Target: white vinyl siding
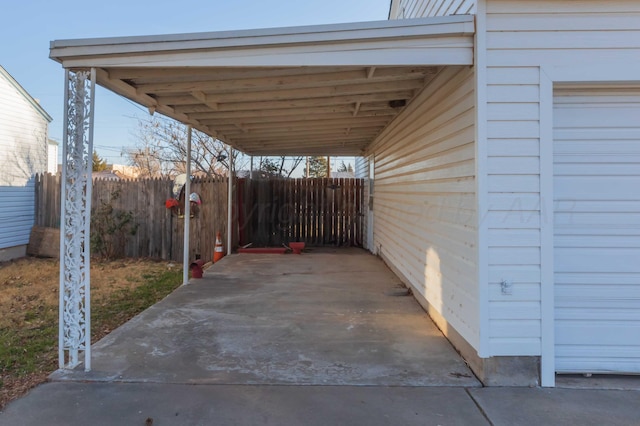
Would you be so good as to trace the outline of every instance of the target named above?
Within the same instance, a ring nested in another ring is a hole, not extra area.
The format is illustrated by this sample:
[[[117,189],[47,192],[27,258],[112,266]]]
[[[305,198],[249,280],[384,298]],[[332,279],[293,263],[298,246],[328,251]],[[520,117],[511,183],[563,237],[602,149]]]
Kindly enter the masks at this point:
[[[15,86],[13,82],[6,79],[4,75],[0,73],[0,167],[1,171],[0,176],[0,249],[27,244],[34,218],[34,182],[35,174],[46,171],[47,159],[47,128],[48,122],[33,106]]]
[[[541,70],[561,68],[590,71],[599,68],[613,69],[635,63],[640,55],[640,4],[636,1],[584,2],[548,0],[534,1],[487,0],[487,27],[487,91],[486,108],[487,118],[488,188],[487,201],[488,247],[480,247],[489,252],[489,351],[492,356],[541,355],[541,226],[552,219],[540,208],[544,203],[540,196],[541,187],[540,140],[542,132],[540,125]],[[512,284],[511,294],[503,294],[500,284],[503,279]]]
[[[399,0],[396,8],[392,8],[392,15],[389,19],[404,19],[409,18],[432,17],[455,15],[474,14],[476,9],[476,0]]]
[[[640,373],[640,88],[590,89],[557,91],[554,100],[554,229],[556,371],[571,373]]]
[[[374,241],[378,251],[446,320],[459,333],[476,349],[479,344],[478,286],[476,275],[476,248],[477,218],[476,214],[474,144],[475,130],[474,74],[472,68],[445,67],[394,122],[389,125],[369,150],[375,155]]]
[[[58,162],[58,144],[50,141],[47,148],[47,172],[53,174],[57,174]]]

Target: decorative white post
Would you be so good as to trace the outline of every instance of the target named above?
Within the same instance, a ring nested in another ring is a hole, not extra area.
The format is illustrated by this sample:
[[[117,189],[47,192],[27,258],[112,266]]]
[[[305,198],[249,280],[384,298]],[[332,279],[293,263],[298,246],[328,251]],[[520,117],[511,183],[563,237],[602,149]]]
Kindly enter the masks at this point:
[[[79,352],[84,351],[85,371],[90,371],[90,346],[91,342],[90,319],[90,224],[92,181],[93,122],[96,72],[92,68],[91,71],[80,71],[73,73],[65,69],[65,99],[62,162],[61,226],[60,249],[59,359],[59,368],[75,368],[79,363]]]

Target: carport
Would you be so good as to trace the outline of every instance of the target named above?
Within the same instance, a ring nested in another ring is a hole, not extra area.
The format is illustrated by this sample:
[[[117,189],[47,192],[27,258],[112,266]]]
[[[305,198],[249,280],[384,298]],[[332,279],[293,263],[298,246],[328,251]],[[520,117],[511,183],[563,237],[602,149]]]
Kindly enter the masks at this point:
[[[89,238],[92,139],[95,83],[148,108],[150,113],[161,113],[216,138],[249,155],[360,155],[388,125],[401,116],[406,106],[427,87],[430,81],[445,67],[466,67],[473,64],[474,42],[474,16],[450,16],[446,17],[291,28],[191,34],[52,41],[50,56],[65,68],[65,134],[63,140],[63,203],[61,243],[60,316],[60,367],[75,367],[79,362],[79,353],[84,352],[85,369],[91,369],[89,320],[90,313]]]

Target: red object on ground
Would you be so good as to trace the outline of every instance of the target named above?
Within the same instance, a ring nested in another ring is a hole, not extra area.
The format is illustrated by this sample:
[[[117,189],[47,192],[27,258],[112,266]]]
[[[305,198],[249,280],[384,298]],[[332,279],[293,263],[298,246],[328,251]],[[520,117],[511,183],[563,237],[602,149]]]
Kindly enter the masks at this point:
[[[277,247],[267,247],[263,248],[240,248],[238,249],[238,253],[242,253],[263,254],[284,254],[287,250],[286,248],[282,247],[281,248]]]
[[[294,254],[301,254],[301,253],[305,246],[305,243],[303,242],[290,242],[289,245],[293,251]]]
[[[190,264],[190,269],[192,274],[192,278],[202,278],[203,274],[203,269],[204,261],[200,259],[198,259]]]

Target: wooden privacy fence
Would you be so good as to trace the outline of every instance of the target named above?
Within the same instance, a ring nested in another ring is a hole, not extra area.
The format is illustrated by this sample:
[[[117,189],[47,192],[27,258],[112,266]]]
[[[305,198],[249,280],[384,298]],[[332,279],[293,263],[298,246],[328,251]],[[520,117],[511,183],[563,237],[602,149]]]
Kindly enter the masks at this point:
[[[60,175],[55,175],[48,173],[36,175],[35,186],[35,225],[43,227],[60,228],[60,208],[61,196]]]
[[[278,246],[297,240],[311,246],[362,246],[363,236],[363,179],[353,179],[301,178],[299,179],[238,179],[236,195],[236,209],[238,221],[238,237],[240,246],[250,243],[254,246]]]
[[[122,254],[127,257],[147,257],[181,261],[183,253],[184,219],[178,217],[165,207],[165,201],[172,196],[173,181],[169,179],[148,179],[126,180],[95,179],[93,183],[92,200],[92,211],[105,204],[110,204],[115,211],[131,212],[136,229],[135,235],[127,235]],[[190,220],[190,259],[194,259],[196,254],[207,260],[212,259],[215,242],[215,234],[219,231],[226,242],[227,218],[227,179],[195,178],[191,184],[191,192],[199,193],[202,203],[198,209],[198,214]],[[60,228],[60,176],[44,174],[36,176],[36,203],[35,226]]]

